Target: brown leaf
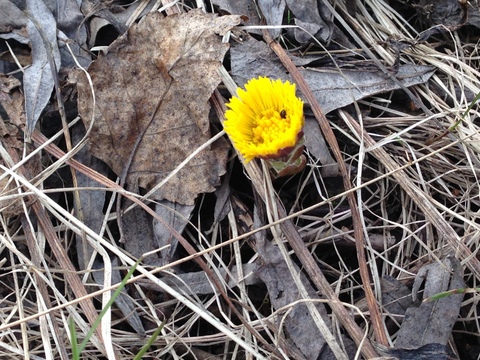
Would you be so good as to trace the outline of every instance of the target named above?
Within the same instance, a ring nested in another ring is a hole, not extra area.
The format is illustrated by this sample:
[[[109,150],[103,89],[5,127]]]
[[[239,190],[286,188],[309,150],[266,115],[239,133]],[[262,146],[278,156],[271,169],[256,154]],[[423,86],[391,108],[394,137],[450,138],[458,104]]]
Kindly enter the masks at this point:
[[[294,18],[294,22],[301,28],[294,28],[293,33],[296,40],[302,44],[309,43],[312,41],[312,35],[321,42],[325,44],[329,43],[334,31],[333,21],[332,23],[333,15],[328,9],[328,7],[321,2],[317,2],[316,0],[305,0],[301,2],[293,0],[286,0],[286,3]]]
[[[20,81],[14,77],[0,74],[0,102],[4,110],[4,114],[0,113],[0,119],[16,125],[16,126],[23,127],[25,123],[24,98],[23,94],[19,90],[21,85]],[[4,136],[7,134],[14,135],[6,131],[1,130],[0,135]]]
[[[263,25],[257,9],[257,5],[252,1],[242,1],[220,0],[213,0],[212,3],[218,7],[221,14],[227,12],[230,14],[236,14],[241,15],[246,22],[248,26]],[[249,29],[248,31],[252,33],[261,34],[261,29]],[[283,12],[279,17],[280,21],[282,18]],[[271,31],[275,31],[275,29],[271,29]],[[280,32],[280,28],[278,32]]]
[[[375,67],[371,67],[371,62],[366,62],[362,67],[357,63],[350,63],[346,62],[341,70],[337,68],[324,66],[320,68],[309,67],[304,69],[299,67],[300,72],[309,86],[325,114],[353,103],[353,102],[374,94],[383,93],[398,89],[399,85]],[[287,72],[276,56],[272,52],[268,45],[251,37],[247,37],[242,43],[232,43],[231,54],[231,73],[234,80],[239,86],[243,86],[249,79],[260,76],[264,76],[292,81],[292,77]],[[427,82],[436,69],[431,66],[415,65],[406,63],[400,66],[395,75],[400,82],[406,87]]]
[[[179,273],[173,274],[166,272],[162,273],[162,281],[177,291],[183,294],[198,296],[198,295],[213,294],[218,292],[208,275],[203,271],[197,272]],[[218,269],[218,275],[227,283],[229,288],[237,287],[241,283],[244,285],[252,285],[260,283],[260,279],[255,275],[260,266],[257,262],[242,264],[242,273],[239,272],[239,267],[234,265],[227,270],[223,268]],[[138,284],[150,290],[157,292],[164,292],[164,290],[155,283],[148,279],[139,280]]]
[[[101,56],[89,68],[95,90],[96,103],[93,128],[90,137],[90,149],[93,154],[107,163],[119,176],[127,175],[127,183],[150,189],[164,178],[195,149],[210,138],[208,115],[209,109],[208,99],[221,80],[217,71],[228,48],[228,44],[222,44],[220,36],[240,22],[240,16],[228,16],[218,17],[212,14],[203,14],[200,10],[163,18],[160,13],[150,14],[111,45],[107,55]],[[226,155],[225,147],[216,143],[209,149],[204,150],[157,192],[153,198],[192,205],[198,193],[213,191],[225,169]],[[92,97],[85,78],[77,76],[79,96],[79,111],[87,127],[91,124],[93,104]]]
[[[267,24],[272,25],[277,25],[282,23],[283,17],[285,12],[286,4],[285,0],[263,0],[258,2],[258,6],[261,10],[262,13],[265,18]],[[274,28],[269,30],[273,38],[275,38],[279,36],[281,32],[281,28]]]
[[[451,337],[452,329],[458,317],[463,298],[463,294],[456,294],[433,301],[421,303],[419,307],[413,306],[407,309],[404,320],[400,329],[397,334],[395,348],[415,348],[429,344],[439,344],[446,345]],[[463,280],[463,270],[459,260],[449,254],[443,261],[443,263],[437,262],[427,265],[421,268],[416,277],[412,290],[413,299],[416,300],[420,287],[425,281],[423,295],[424,299],[431,297],[439,293],[446,291],[465,287]]]
[[[24,97],[20,90],[21,83],[14,77],[0,74],[0,103],[4,111],[0,113],[0,141],[5,148],[11,151],[15,151],[20,155],[26,150],[28,154],[32,149],[31,144],[24,144],[23,132],[19,129],[25,125]],[[6,217],[12,217],[23,213],[24,209],[21,200],[8,197],[18,193],[17,185],[15,181],[8,176],[4,176],[4,171],[0,169],[0,212]],[[30,179],[39,173],[41,167],[39,157],[35,156],[34,158],[24,164],[25,173]],[[8,162],[0,158],[0,165],[9,166]]]
[[[264,232],[257,232],[254,236],[255,241],[250,242],[258,254],[256,263],[260,266],[255,273],[264,283],[267,289],[271,305],[276,311],[286,306],[290,306],[305,296],[296,283],[292,271],[300,274],[300,279],[309,299],[320,299],[314,289],[300,269],[295,264],[291,264],[294,270],[289,266],[280,249],[275,243],[268,240]],[[315,303],[315,307],[324,322],[324,327],[318,326],[308,306],[303,303],[298,303],[289,310],[282,318],[282,322],[288,335],[305,359],[321,359],[334,358],[333,352],[322,331],[332,327],[325,305],[321,303]],[[262,225],[263,209],[259,206],[254,221],[248,211],[243,211],[244,205],[233,197],[232,206],[237,219],[242,219],[245,224],[251,223],[255,229]],[[336,353],[342,353],[341,349],[336,349]]]
[[[22,202],[14,198],[9,198],[9,196],[18,194],[16,182],[9,176],[5,176],[5,171],[0,169],[0,212],[6,217],[14,217],[24,212]],[[22,142],[19,139],[20,136],[18,128],[7,122],[5,122],[0,118],[0,138],[2,146],[9,148],[13,151],[21,149]],[[0,164],[4,166],[8,166],[3,158],[0,158]],[[0,96],[2,96],[1,92]]]

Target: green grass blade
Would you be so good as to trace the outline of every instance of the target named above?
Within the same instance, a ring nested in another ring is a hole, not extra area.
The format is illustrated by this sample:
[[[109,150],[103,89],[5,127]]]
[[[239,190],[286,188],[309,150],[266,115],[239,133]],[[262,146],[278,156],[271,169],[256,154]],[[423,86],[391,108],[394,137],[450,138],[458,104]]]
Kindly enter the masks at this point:
[[[432,296],[423,300],[423,302],[428,302],[438,300],[447,297],[451,295],[460,294],[472,293],[476,292],[480,292],[480,288],[457,288],[459,289],[455,289],[439,293]]]
[[[79,352],[77,339],[75,327],[75,323],[73,319],[74,318],[70,318],[69,324],[69,328],[71,340],[72,352],[72,360],[79,360],[80,358],[79,356],[80,352]]]
[[[458,126],[464,119],[468,114],[476,103],[480,100],[480,92],[479,92],[472,101],[469,106],[458,121],[448,129],[451,131],[455,130]]]
[[[157,328],[148,341],[142,348],[139,353],[135,356],[133,360],[141,360],[143,356],[148,350],[152,345],[160,333],[163,328],[165,324],[165,321],[163,321],[159,328]]]
[[[103,317],[109,309],[113,304],[115,300],[120,294],[120,293],[125,286],[128,280],[133,274],[137,267],[143,258],[139,258],[137,261],[129,271],[111,297],[104,309],[103,308],[96,320],[80,345],[78,350],[80,354],[84,349],[96,329],[100,324]]]

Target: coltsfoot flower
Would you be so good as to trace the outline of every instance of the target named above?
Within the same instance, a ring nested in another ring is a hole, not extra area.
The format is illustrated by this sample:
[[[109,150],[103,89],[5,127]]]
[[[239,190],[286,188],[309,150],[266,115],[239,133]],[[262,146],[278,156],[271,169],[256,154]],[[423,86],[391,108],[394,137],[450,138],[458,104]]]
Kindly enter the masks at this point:
[[[303,128],[304,124],[303,101],[295,95],[296,86],[288,81],[274,80],[264,77],[250,80],[245,86],[245,90],[239,88],[236,95],[226,105],[228,109],[225,114],[224,128],[238,151],[247,163],[256,157],[271,160],[270,166],[274,169],[278,176],[299,172],[305,165],[305,158],[302,154],[303,148]],[[288,168],[287,173],[278,173]]]

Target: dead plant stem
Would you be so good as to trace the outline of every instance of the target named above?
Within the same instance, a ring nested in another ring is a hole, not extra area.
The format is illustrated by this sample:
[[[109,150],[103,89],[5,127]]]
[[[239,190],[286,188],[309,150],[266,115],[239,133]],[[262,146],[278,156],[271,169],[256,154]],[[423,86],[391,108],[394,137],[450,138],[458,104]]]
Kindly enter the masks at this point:
[[[266,41],[298,84],[299,88],[309,103],[324,135],[326,140],[330,146],[339,165],[343,180],[344,187],[346,191],[350,190],[352,186],[341,152],[332,129],[311,90],[301,74],[288,56],[285,51],[277,42],[272,39],[268,30],[264,30],[263,34]],[[354,192],[349,192],[347,196],[352,215],[354,234],[360,273],[371,318],[373,330],[376,336],[376,341],[383,345],[388,346],[388,342],[378,305],[370,284],[371,283],[365,253],[362,226]],[[309,264],[308,269],[313,272],[309,276],[316,274],[321,273],[311,254],[306,248],[304,243],[301,238],[295,230],[293,224],[286,222],[284,226],[289,232],[296,233],[296,236],[290,237],[289,241],[302,262],[304,261]],[[344,325],[358,345],[362,339],[361,331],[353,321],[346,320],[351,318],[342,306],[338,306],[337,310],[342,309],[343,315],[340,319],[345,322]],[[375,351],[369,342],[364,348],[365,356],[372,357],[377,356]],[[336,297],[332,290],[332,295]],[[330,289],[330,285],[326,286]]]
[[[257,340],[265,346],[265,349],[278,356],[280,356],[277,349],[268,344],[258,332],[249,324],[243,318],[216,277],[201,257],[201,255],[196,256],[197,252],[189,243],[186,239],[168,224],[153,210],[146,204],[139,199],[125,194],[124,196],[138,205],[154,218],[160,222],[182,245],[188,253],[192,256],[194,261],[198,264],[213,283],[226,302],[248,331],[255,336]],[[76,170],[79,171],[111,189],[123,192],[123,187],[84,165],[73,159],[69,159],[65,162]],[[45,146],[45,150],[57,158],[61,158],[65,155],[64,152],[53,144],[49,144]],[[44,144],[48,140],[44,135],[37,131],[32,134],[32,140],[40,144]]]
[[[50,219],[45,210],[35,198],[34,196],[28,194],[27,199],[32,205],[31,206],[38,220],[38,222],[61,268],[66,270],[65,275],[66,282],[69,284],[76,297],[82,297],[88,294],[81,280],[76,274],[76,270],[61,245],[61,242],[56,233]],[[94,323],[97,317],[97,312],[91,300],[86,300],[79,303],[87,318],[91,325]],[[92,338],[96,346],[102,353],[106,353],[103,344],[103,339],[100,326],[96,332],[98,338]],[[14,162],[17,163],[20,161],[15,149],[12,147],[5,148]],[[27,178],[26,170],[22,165],[18,170],[21,175]],[[35,258],[35,249],[30,249],[32,252],[32,257]],[[35,130],[32,138],[37,131]]]
[[[26,240],[34,266],[41,267],[41,255],[38,250],[38,245],[33,235],[33,231],[25,214],[21,215],[21,221]],[[50,317],[54,332],[56,336],[53,338],[58,348],[60,358],[63,360],[69,359],[65,346],[60,346],[65,339],[65,333],[60,331],[57,321],[55,321],[55,313],[51,313],[45,316]],[[34,277],[39,294],[37,294],[44,302],[47,309],[52,308],[52,305],[46,284],[41,278],[36,270],[34,273]]]
[[[422,190],[416,185],[412,181],[400,167],[382,147],[376,147],[377,143],[366,132],[362,132],[359,124],[352,116],[345,112],[342,112],[343,119],[357,132],[357,137],[363,137],[366,147],[371,148],[371,152],[382,164],[387,170],[391,172],[393,177],[423,212],[428,220],[446,240],[449,244],[459,255],[459,259],[470,259],[466,262],[466,266],[478,277],[480,274],[480,261],[476,258],[472,252],[464,243],[459,236],[447,221],[438,211],[432,198],[427,198]]]

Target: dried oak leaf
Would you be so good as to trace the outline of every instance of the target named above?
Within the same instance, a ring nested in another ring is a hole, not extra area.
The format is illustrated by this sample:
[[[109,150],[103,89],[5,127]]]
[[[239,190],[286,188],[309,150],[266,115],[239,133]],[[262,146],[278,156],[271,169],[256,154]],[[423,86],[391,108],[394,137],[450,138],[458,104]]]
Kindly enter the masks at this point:
[[[139,24],[132,27],[109,47],[107,55],[101,55],[89,68],[95,92],[95,113],[92,95],[87,80],[77,72],[74,76],[77,82],[79,111],[87,128],[94,122],[90,136],[90,149],[93,155],[106,162],[118,176],[126,176],[126,182],[149,190],[161,181],[198,147],[210,139],[208,114],[210,109],[208,99],[221,80],[217,72],[229,45],[223,44],[220,36],[241,22],[239,16],[228,16],[218,17],[213,14],[205,14],[200,11],[192,11],[188,13],[164,17],[159,13],[148,14]],[[227,152],[225,146],[218,142],[207,149],[202,151],[152,197],[189,205],[193,204],[198,193],[214,191],[214,186],[219,185],[219,177],[224,174]]]

